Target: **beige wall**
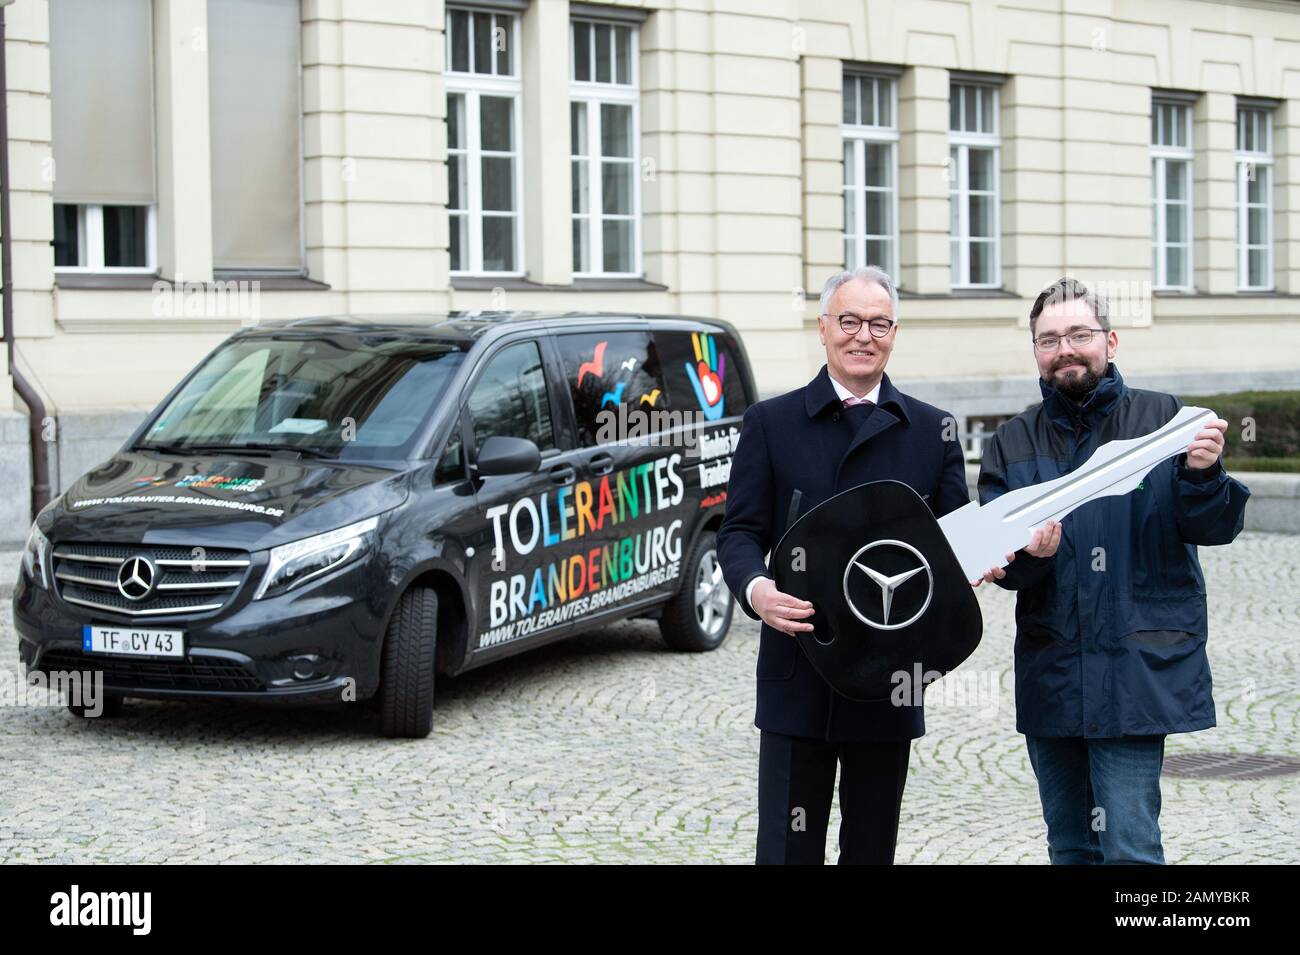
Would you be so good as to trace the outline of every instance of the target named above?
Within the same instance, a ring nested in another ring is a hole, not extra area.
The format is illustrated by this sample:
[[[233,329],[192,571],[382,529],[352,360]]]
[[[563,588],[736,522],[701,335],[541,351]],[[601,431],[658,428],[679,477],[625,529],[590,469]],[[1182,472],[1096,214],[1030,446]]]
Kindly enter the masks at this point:
[[[448,283],[443,4],[434,0],[302,0],[304,230],[308,276],[330,288],[261,291],[261,318],[341,312],[408,312],[487,307],[677,312],[721,316],[741,327],[764,394],[796,387],[821,364],[814,322],[819,285],[840,263],[840,72],[843,61],[903,66],[899,81],[901,270],[903,331],[890,371],[901,384],[1030,376],[1026,299],[1067,269],[1087,280],[1147,282],[1150,278],[1148,111],[1152,86],[1201,91],[1195,115],[1195,273],[1198,295],[1158,297],[1144,315],[1119,317],[1125,373],[1255,372],[1295,368],[1300,344],[1294,296],[1300,292],[1300,167],[1290,151],[1300,134],[1300,9],[1289,3],[1208,3],[1193,0],[1027,0],[1009,6],[981,0],[649,0],[640,38],[643,232],[645,278],[667,290],[572,291],[568,208],[566,0],[534,0],[523,21],[525,254],[530,278],[548,288],[451,289]],[[155,315],[151,289],[56,289],[52,263],[47,0],[19,0],[7,10],[16,319],[20,365],[58,414],[150,406],[241,320]],[[159,260],[166,276],[211,277],[205,53],[190,40],[206,21],[206,0],[155,0],[155,55],[159,180]],[[950,69],[1002,74],[1001,203],[1004,295],[952,296],[948,274],[947,93]],[[1275,121],[1276,296],[1236,295],[1231,149],[1235,94],[1282,99]]]

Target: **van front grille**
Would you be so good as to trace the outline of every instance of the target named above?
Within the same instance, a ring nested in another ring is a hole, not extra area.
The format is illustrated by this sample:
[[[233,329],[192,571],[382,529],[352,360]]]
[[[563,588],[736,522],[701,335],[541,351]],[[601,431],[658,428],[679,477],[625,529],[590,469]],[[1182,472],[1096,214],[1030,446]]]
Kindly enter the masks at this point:
[[[248,668],[239,662],[223,658],[192,655],[185,659],[137,659],[91,656],[78,651],[64,650],[49,650],[40,658],[39,667],[42,672],[103,672],[104,686],[121,689],[173,689],[197,691],[260,691],[265,689]]]
[[[132,619],[216,612],[226,605],[236,593],[247,575],[250,559],[246,552],[221,548],[109,544],[63,542],[53,546],[52,561],[53,579],[62,599],[74,605]]]

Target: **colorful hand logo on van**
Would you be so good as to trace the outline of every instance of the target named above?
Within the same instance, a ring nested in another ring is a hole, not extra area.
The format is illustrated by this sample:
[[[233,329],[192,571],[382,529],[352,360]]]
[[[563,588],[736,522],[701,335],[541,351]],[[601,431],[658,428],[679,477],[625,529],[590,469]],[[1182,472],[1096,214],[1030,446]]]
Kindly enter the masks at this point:
[[[722,385],[725,374],[725,356],[717,354],[712,335],[705,333],[691,333],[696,360],[693,366],[689,361],[684,365],[698,402],[707,420],[718,420],[724,415],[724,400]]]

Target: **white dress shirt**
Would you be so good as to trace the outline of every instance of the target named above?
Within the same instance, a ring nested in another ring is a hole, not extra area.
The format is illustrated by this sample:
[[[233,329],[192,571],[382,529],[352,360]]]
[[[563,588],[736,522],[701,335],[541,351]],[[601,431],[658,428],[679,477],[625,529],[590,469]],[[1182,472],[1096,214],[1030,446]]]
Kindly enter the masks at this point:
[[[828,373],[828,375],[838,397],[842,401],[851,397],[858,398],[862,397],[874,404],[878,403],[881,384],[880,380],[865,396],[857,396]],[[745,592],[745,601],[753,608],[751,596],[755,586],[762,580],[772,578],[764,577],[755,577],[747,586]]]
[[[842,401],[850,397],[859,398],[864,398],[874,404],[878,402],[881,384],[880,381],[864,396],[855,395],[847,388],[839,382],[832,376],[828,375],[837,395]]]

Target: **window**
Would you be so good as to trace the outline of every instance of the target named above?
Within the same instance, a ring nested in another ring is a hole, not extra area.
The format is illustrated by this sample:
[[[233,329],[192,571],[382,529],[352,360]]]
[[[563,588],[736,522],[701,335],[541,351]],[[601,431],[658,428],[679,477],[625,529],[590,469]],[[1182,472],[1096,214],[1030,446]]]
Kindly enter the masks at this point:
[[[892,276],[897,276],[898,229],[896,82],[890,77],[846,74],[843,78],[843,144],[844,244],[846,269],[872,264],[881,267]]]
[[[552,414],[540,352],[536,343],[529,341],[507,346],[492,358],[470,394],[468,406],[474,431],[475,455],[489,436],[505,436],[526,438],[532,441],[543,451],[555,448]]]
[[[155,266],[155,194],[152,9],[149,0],[124,0],[110,5],[94,0],[66,0],[49,6],[54,218],[53,240],[55,267],[60,270],[127,271],[151,272]]]
[[[648,332],[628,331],[560,335],[556,339],[573,403],[580,446],[594,446],[622,422],[631,422],[627,412],[645,412],[650,425],[662,424],[663,417],[652,412],[668,410],[663,373],[655,346]],[[611,412],[602,420],[601,411]],[[615,440],[622,432],[613,431]],[[603,421],[611,422],[602,428]],[[648,435],[650,429],[642,428]]]
[[[207,0],[213,266],[215,270],[301,272],[304,264],[301,224],[301,118],[299,37],[301,29],[298,0]]]
[[[448,191],[450,271],[461,274],[523,274],[521,211],[522,174],[519,144],[521,140],[519,63],[517,58],[519,23],[514,14],[448,8],[446,18],[447,65]]]
[[[55,268],[64,270],[152,272],[154,268],[153,253],[155,246],[155,211],[153,206],[133,205],[66,204],[55,202],[54,207],[54,236],[53,240]]]
[[[637,276],[641,275],[639,154],[638,73],[636,60],[637,31],[633,26],[578,19],[571,22],[570,47],[571,59],[570,116],[572,181],[573,270],[576,276]]]
[[[738,350],[729,335],[715,332],[655,332],[672,409],[688,411],[697,418],[702,414],[707,422],[742,415],[750,402],[741,364],[735,359]]]
[[[991,84],[953,83],[950,88],[950,195],[951,281],[954,288],[993,288],[1001,285],[1000,260],[999,160],[998,89]]]
[[[436,483],[460,482],[465,476],[461,439],[459,433],[453,433],[449,438],[442,454],[435,468],[434,477]]]
[[[1272,113],[1269,109],[1239,107],[1237,113],[1236,165],[1237,169],[1237,212],[1238,288],[1242,290],[1273,290],[1272,234],[1272,174],[1273,166],[1271,132]]]
[[[1152,104],[1151,130],[1152,188],[1153,286],[1158,289],[1190,290],[1192,281],[1191,254],[1191,230],[1192,216],[1191,195],[1193,150],[1191,144],[1191,105],[1185,102],[1154,98]]]

